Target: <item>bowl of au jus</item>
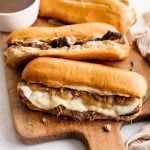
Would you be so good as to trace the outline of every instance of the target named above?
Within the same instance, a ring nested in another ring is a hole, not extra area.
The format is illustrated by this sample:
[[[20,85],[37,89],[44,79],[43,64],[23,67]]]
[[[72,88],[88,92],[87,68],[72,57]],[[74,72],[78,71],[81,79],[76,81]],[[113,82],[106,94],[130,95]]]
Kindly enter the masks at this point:
[[[0,0],[0,31],[5,32],[11,32],[16,30],[19,29],[31,26],[36,20],[38,15],[39,10],[40,0]]]

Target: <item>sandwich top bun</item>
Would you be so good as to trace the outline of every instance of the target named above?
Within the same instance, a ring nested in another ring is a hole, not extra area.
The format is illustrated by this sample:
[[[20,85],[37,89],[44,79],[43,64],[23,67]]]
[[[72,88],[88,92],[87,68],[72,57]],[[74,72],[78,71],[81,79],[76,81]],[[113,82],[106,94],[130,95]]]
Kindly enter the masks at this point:
[[[18,30],[10,34],[8,38],[8,43],[12,43],[18,41],[19,40],[31,41],[35,39],[42,39],[42,40],[46,39],[50,39],[63,36],[71,36],[87,37],[85,38],[90,37],[96,34],[101,34],[101,35],[105,34],[108,30],[112,31],[117,32],[117,29],[114,27],[108,24],[104,23],[98,23],[94,22],[96,23],[87,23],[79,24],[69,25],[58,27],[32,27]]]
[[[141,98],[146,94],[147,88],[147,84],[143,76],[135,72],[131,72],[126,70],[114,68],[97,64],[88,63],[68,60],[62,59],[43,57],[41,57],[33,60],[26,66],[22,74],[22,78],[26,81],[32,83],[41,83],[49,87],[55,87],[57,88],[62,87],[66,85],[74,86],[86,86],[95,88],[99,90],[102,90],[123,95],[132,97]]]
[[[102,22],[110,24],[114,26],[121,32],[122,32],[126,33],[129,29],[131,25],[135,22],[135,13],[133,9],[129,6],[124,3],[127,3],[127,0],[42,0],[40,6],[40,16],[42,17],[53,18],[61,20],[67,22],[74,23],[93,22]]]

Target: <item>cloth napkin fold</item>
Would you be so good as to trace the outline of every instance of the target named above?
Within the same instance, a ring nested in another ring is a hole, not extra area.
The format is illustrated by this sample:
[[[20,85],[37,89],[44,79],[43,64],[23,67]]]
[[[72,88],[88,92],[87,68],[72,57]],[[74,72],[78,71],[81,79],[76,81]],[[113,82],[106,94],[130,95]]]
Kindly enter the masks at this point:
[[[137,41],[136,41],[138,48],[140,52],[143,57],[150,57],[150,31],[148,32],[147,32],[143,34],[142,35],[141,37],[137,38]]]
[[[126,142],[126,150],[150,150],[150,124],[146,124],[148,125],[143,126],[141,130],[132,137]]]
[[[137,46],[142,56],[147,59],[150,64],[150,12],[147,13],[143,14],[143,15],[141,19],[143,20],[138,20],[140,21],[136,24],[140,23],[138,24],[142,25],[138,27],[140,27],[141,32],[137,32],[140,30],[135,30],[134,34],[133,35],[136,41]]]

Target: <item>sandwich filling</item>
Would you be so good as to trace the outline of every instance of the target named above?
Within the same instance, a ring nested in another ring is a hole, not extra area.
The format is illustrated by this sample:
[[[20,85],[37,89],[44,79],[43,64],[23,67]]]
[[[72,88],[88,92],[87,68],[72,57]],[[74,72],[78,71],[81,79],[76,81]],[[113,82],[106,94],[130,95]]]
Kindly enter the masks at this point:
[[[8,47],[15,46],[21,46],[26,47],[39,48],[41,50],[45,50],[54,49],[56,48],[61,50],[61,48],[70,50],[74,49],[83,48],[90,48],[88,47],[98,48],[103,45],[114,45],[113,42],[114,41],[120,44],[125,44],[124,34],[110,31],[108,31],[105,35],[101,37],[102,36],[92,37],[87,39],[83,39],[75,37],[70,37],[66,36],[53,39],[48,39],[42,40],[38,39],[34,40],[31,42],[23,41],[19,41],[12,43],[9,44]]]
[[[91,111],[95,112],[100,113],[106,116],[115,117],[123,115],[128,115],[134,112],[139,105],[140,103],[140,99],[127,96],[118,95],[114,93],[108,92],[108,95],[106,91],[104,92],[98,91],[100,92],[96,92],[96,90],[93,90],[93,92],[89,91],[69,88],[65,87],[59,88],[53,88],[44,86],[41,84],[30,84],[25,82],[21,82],[19,85],[19,94],[21,97],[21,99],[27,99],[35,108],[47,111],[55,108],[61,105],[62,106],[72,111],[84,112]]]

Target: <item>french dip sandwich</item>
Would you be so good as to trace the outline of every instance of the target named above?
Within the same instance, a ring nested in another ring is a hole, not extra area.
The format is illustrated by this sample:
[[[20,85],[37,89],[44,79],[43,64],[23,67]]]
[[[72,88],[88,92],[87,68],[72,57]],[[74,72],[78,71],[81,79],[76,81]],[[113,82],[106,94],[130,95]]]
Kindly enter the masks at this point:
[[[22,80],[18,84],[17,90],[21,101],[27,105],[30,109],[48,112],[51,114],[59,116],[68,116],[76,120],[83,121],[83,120],[106,119],[124,120],[127,121],[131,120],[138,116],[141,111],[143,102],[142,99],[145,95],[147,90],[147,85],[145,80],[143,76],[137,73],[124,70],[101,65],[83,62],[62,59],[46,57],[40,57],[31,61],[25,68],[22,74]]]
[[[7,63],[9,67],[15,68],[27,62],[36,57],[43,56],[47,56],[65,58],[69,59],[82,60],[92,59],[103,60],[120,60],[124,59],[128,56],[129,50],[129,44],[124,34],[120,33],[112,26],[107,24],[101,23],[83,23],[85,24],[71,25],[66,26],[49,28],[33,27],[29,28],[20,30],[12,33],[9,37],[8,42],[8,47],[6,50],[5,54],[7,58]]]
[[[94,22],[102,22],[110,24],[114,26],[121,32],[122,32],[126,33],[129,29],[131,25],[135,22],[135,13],[133,9],[128,5],[125,5],[129,2],[126,0],[41,0],[40,9],[40,16],[43,17],[52,18],[60,20],[65,22],[74,23]]]

